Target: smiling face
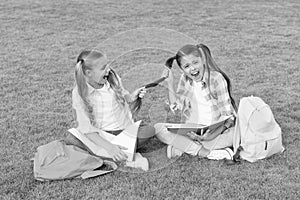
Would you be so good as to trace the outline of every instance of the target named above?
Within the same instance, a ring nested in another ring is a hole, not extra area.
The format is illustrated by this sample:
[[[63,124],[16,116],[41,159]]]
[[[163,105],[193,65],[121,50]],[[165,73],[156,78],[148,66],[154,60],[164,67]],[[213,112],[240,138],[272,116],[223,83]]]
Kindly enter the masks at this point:
[[[181,68],[185,74],[186,75],[193,80],[196,81],[202,80],[203,73],[204,67],[202,59],[198,56],[192,55],[194,54],[188,54],[190,55],[186,55],[181,58],[180,63]]]
[[[107,77],[109,72],[109,68],[107,64],[107,57],[105,56],[103,56],[92,61],[90,65],[91,65],[91,69],[87,69],[85,73],[86,73],[87,80],[89,84],[96,88],[100,88],[98,87],[101,86],[106,82],[106,77]]]

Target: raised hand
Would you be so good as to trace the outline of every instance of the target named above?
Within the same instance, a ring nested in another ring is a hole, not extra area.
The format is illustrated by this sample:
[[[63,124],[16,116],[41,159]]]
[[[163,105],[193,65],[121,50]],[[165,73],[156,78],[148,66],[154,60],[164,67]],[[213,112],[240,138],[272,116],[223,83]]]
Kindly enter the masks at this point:
[[[141,98],[143,98],[147,91],[145,87],[142,87],[137,89],[131,93],[131,97],[132,101],[136,100],[138,97]]]

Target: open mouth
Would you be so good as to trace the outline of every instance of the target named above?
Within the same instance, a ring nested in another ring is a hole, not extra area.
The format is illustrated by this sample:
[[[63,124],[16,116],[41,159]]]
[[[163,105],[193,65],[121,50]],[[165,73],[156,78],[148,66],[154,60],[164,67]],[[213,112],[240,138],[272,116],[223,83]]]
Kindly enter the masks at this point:
[[[196,72],[191,72],[191,76],[194,77],[198,77],[200,73],[199,71],[194,71]]]

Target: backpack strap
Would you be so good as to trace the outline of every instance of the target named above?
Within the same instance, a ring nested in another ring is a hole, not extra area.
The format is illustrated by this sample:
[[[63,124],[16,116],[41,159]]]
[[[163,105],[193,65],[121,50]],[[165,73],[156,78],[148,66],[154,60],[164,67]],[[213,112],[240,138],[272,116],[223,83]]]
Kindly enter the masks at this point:
[[[240,153],[243,149],[243,147],[241,146],[239,146],[236,152],[233,156],[233,159],[231,160],[224,160],[224,163],[229,166],[232,165],[241,164],[242,158],[241,160]]]
[[[233,156],[233,161],[236,162],[241,162],[242,158],[241,160],[240,153],[243,149],[244,148],[240,145],[237,150],[235,154]]]
[[[84,172],[79,178],[85,179],[98,176],[103,175],[114,171],[118,168],[117,167],[116,163],[112,162],[113,161],[103,160],[103,165],[98,169],[93,170]]]

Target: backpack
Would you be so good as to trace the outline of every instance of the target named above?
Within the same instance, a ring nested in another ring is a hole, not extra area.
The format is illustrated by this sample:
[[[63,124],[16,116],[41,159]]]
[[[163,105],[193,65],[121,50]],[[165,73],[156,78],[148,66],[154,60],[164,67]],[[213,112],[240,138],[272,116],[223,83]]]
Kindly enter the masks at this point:
[[[100,157],[94,156],[90,154],[82,149],[76,146],[72,145],[67,145],[64,141],[56,140],[46,144],[38,147],[33,160],[34,162],[34,178],[39,181],[52,180],[58,180],[74,178],[80,178],[84,179],[101,175],[111,172],[116,170],[117,166],[114,162],[106,161],[102,160]],[[109,169],[102,170],[100,169],[104,167]]]
[[[262,99],[258,97],[251,96],[249,97],[245,97],[240,100],[237,116],[235,129],[233,141],[234,153],[235,151],[234,159],[239,157],[250,162],[254,162],[260,159],[263,159],[277,153],[283,152],[284,148],[282,145],[282,138],[281,129],[278,124],[275,120],[272,112],[269,106]]]

